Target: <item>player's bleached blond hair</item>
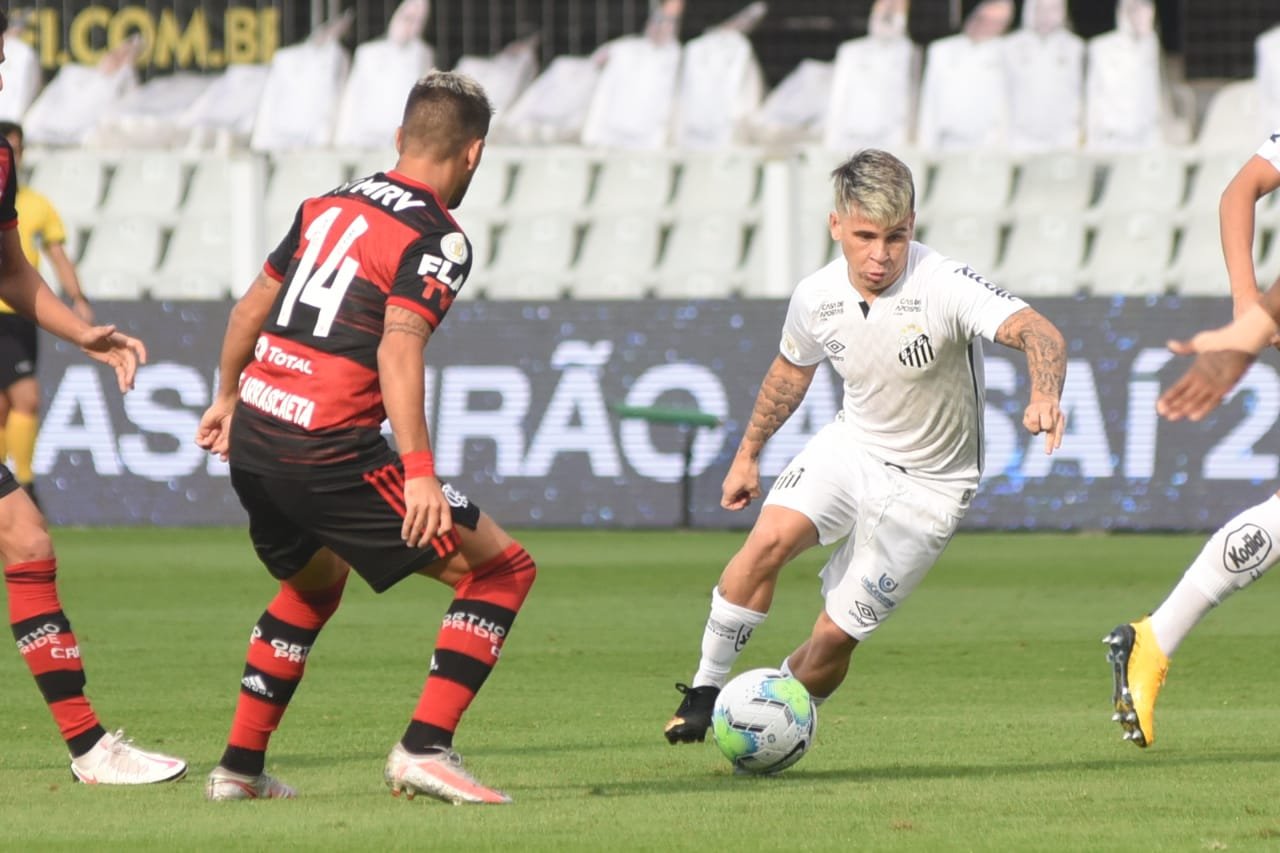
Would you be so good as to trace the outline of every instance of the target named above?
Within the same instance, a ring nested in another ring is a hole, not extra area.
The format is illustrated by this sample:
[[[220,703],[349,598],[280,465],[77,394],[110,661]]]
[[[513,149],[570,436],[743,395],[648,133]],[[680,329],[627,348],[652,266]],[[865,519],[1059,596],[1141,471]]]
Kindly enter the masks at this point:
[[[905,163],[887,152],[876,149],[861,149],[832,171],[835,206],[839,214],[846,215],[856,212],[879,227],[889,227],[905,221],[914,211],[915,192],[912,173]]]
[[[486,138],[494,110],[482,86],[472,78],[458,72],[433,70],[416,83],[407,97],[401,128],[406,145],[440,157],[453,157],[474,140]]]

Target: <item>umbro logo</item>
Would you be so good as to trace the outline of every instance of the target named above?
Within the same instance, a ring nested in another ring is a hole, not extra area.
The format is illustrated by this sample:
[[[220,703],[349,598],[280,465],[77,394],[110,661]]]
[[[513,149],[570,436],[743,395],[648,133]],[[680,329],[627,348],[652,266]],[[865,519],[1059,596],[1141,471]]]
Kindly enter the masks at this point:
[[[274,694],[269,688],[264,678],[261,675],[253,674],[242,677],[242,687],[252,693],[268,698],[274,698]]]
[[[855,607],[849,610],[849,614],[861,625],[873,625],[879,622],[878,616],[874,608],[863,602],[859,600],[854,602]]]
[[[831,340],[825,344],[825,348],[833,361],[839,361],[843,360],[842,352],[848,348],[840,342],[835,340]]]

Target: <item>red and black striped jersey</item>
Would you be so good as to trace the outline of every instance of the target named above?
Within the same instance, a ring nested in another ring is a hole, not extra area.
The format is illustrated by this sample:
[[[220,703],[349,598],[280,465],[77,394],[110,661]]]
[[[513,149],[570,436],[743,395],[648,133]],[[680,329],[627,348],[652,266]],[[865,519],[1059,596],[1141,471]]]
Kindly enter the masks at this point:
[[[268,258],[263,271],[283,284],[255,346],[254,359],[240,376],[239,403],[232,427],[231,463],[261,473],[299,474],[319,467],[360,470],[388,462],[393,454],[379,431],[385,416],[377,369],[377,354],[388,304],[419,313],[435,330],[471,271],[471,244],[432,188],[390,171],[356,180],[301,204],[290,232]]]

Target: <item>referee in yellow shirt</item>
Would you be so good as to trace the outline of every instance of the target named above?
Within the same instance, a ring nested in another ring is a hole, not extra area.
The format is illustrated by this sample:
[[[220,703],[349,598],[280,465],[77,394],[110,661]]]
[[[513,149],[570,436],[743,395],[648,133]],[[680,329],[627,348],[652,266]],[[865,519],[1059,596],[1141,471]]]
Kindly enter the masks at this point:
[[[0,300],[0,462],[8,455],[16,479],[35,501],[33,459],[39,423],[41,393],[37,378],[38,334],[34,323],[18,315]],[[46,197],[24,185],[20,185],[16,201],[19,234],[23,250],[32,266],[38,268],[41,250],[48,259],[64,293],[71,298],[73,311],[87,323],[93,324],[93,312],[82,291],[76,269],[65,250],[66,232],[58,213]],[[20,166],[23,149],[23,129],[18,123],[0,121],[0,134],[7,138],[14,151],[15,167]]]

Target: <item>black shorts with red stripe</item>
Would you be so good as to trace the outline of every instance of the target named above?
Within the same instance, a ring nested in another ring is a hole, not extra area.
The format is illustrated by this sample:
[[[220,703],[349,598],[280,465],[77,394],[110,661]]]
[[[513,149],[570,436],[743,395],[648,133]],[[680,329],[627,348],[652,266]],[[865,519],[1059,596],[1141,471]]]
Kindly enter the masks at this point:
[[[398,461],[367,472],[340,477],[301,479],[256,473],[231,465],[231,482],[249,518],[250,539],[259,558],[274,577],[284,580],[301,571],[320,548],[327,547],[348,563],[378,593],[433,562],[455,553],[461,545],[457,527],[476,530],[481,510],[464,495],[445,483],[442,488],[450,505],[455,529],[420,548],[409,547],[400,536],[404,517],[403,469]]]

